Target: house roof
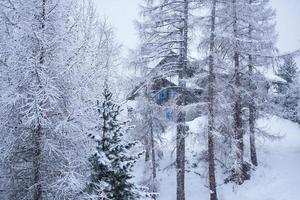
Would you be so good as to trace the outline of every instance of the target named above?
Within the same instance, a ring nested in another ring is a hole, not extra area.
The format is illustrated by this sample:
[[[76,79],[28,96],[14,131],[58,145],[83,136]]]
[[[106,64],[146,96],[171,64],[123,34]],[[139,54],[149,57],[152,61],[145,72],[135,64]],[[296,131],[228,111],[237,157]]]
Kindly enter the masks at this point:
[[[150,86],[152,91],[157,92],[164,88],[176,87],[176,84],[175,84],[171,82],[165,78],[161,78],[159,79],[155,79],[151,82]],[[147,86],[147,82],[146,80],[141,82],[128,94],[126,99],[129,100],[133,100],[138,96],[140,91]]]
[[[140,82],[133,88],[127,96],[126,100],[134,100],[143,90],[147,85],[154,96],[161,91],[166,90],[172,88],[176,88],[176,92],[184,95],[179,95],[186,97],[185,102],[188,104],[199,102],[199,98],[197,94],[200,94],[199,89],[195,89],[197,90],[186,88],[182,88],[178,87],[177,83],[168,80],[168,78],[173,76],[178,75],[178,71],[180,70],[179,66],[176,66],[178,62],[178,54],[171,51],[168,55],[164,57],[157,62],[152,62],[149,67],[151,69],[147,76],[147,79]],[[182,99],[178,98],[179,103]]]
[[[270,67],[266,68],[268,69],[263,69],[259,70],[267,80],[273,83],[287,83],[287,81],[277,75],[276,74],[274,69]]]

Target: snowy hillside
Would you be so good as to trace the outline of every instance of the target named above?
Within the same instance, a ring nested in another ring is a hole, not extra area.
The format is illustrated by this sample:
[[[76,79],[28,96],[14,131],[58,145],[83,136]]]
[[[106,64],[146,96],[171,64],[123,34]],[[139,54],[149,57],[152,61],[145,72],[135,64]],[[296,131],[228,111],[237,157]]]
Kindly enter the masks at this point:
[[[298,199],[298,194],[300,178],[300,126],[285,119],[274,117],[267,119],[262,119],[258,120],[258,127],[274,135],[283,136],[282,138],[272,141],[261,138],[258,138],[258,145],[259,163],[260,167],[254,172],[251,181],[246,181],[244,185],[238,186],[231,184],[226,184],[218,183],[219,196],[219,200],[294,200]],[[208,187],[204,187],[208,184],[206,179],[192,173],[187,173],[186,182],[186,199],[189,200],[209,199]],[[176,199],[176,179],[175,168],[159,171],[160,193],[159,200],[172,200]],[[161,168],[163,168],[170,163],[173,158],[170,153],[169,155],[165,155],[164,159],[161,163]],[[140,173],[142,170],[138,170]]]
[[[0,0],[0,200],[299,200],[300,173],[300,71],[297,62],[300,56],[300,49],[290,46],[285,53],[277,46],[276,13],[271,0],[137,0],[123,1],[117,0]],[[124,27],[130,28],[130,22],[136,31],[122,31],[123,44],[117,34]],[[131,40],[135,40],[136,48],[126,50]],[[116,14],[118,23],[110,20],[110,14]],[[128,21],[127,14],[135,18],[134,23]],[[297,3],[285,1],[287,5],[295,7]],[[286,21],[295,21],[293,17],[287,17]],[[112,5],[113,9],[107,9],[107,5]],[[283,32],[293,32],[285,28]]]

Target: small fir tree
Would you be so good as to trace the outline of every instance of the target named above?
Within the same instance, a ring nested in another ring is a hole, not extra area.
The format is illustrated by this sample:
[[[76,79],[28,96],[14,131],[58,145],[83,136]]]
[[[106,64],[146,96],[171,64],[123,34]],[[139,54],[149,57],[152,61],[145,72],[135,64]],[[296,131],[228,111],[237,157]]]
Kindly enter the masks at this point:
[[[97,143],[96,152],[90,159],[90,161],[92,168],[91,182],[88,187],[89,193],[98,195],[98,199],[128,200],[138,199],[137,187],[130,181],[133,178],[131,174],[134,165],[136,161],[140,156],[140,154],[136,155],[130,154],[130,150],[136,145],[136,142],[127,142],[124,136],[129,129],[128,122],[120,122],[118,118],[122,111],[119,105],[118,105],[112,101],[112,94],[106,84],[103,94],[104,100],[102,104],[97,101],[98,110],[101,120],[101,137],[90,135]]]
[[[293,56],[290,55],[286,57],[285,56],[283,64],[279,66],[278,73],[279,76],[285,80],[286,80],[287,84],[280,84],[278,87],[278,92],[282,95],[278,96],[282,99],[279,99],[280,104],[279,105],[281,109],[280,110],[280,115],[285,118],[291,120],[295,122],[299,122],[297,110],[299,97],[298,89],[297,76],[297,65]]]
[[[284,62],[283,65],[280,65],[278,71],[278,75],[285,80],[290,84],[292,83],[296,76],[297,72],[297,65],[293,56],[286,56],[288,57],[284,58]]]

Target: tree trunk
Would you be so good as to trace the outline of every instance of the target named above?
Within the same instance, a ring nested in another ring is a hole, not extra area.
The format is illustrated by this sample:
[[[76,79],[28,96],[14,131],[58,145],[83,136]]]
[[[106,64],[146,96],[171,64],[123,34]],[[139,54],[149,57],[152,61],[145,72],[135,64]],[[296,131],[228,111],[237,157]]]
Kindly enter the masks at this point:
[[[185,118],[185,113],[181,112],[182,113],[179,113],[177,124],[177,131],[176,158],[177,178],[177,200],[185,200],[185,137],[186,133]]]
[[[34,186],[35,184],[34,191],[34,200],[41,200],[42,198],[42,190],[43,190],[41,182],[42,182],[41,168],[42,152],[43,134],[41,124],[39,120],[38,121],[37,126],[33,136],[34,140],[34,144],[35,146],[33,162],[34,178]],[[45,27],[46,17],[46,0],[42,1],[41,22],[41,28],[40,26],[41,31],[44,31]],[[39,67],[43,68],[45,63],[45,49],[43,43],[41,46],[39,60]],[[41,81],[38,74],[36,74],[37,78],[37,85],[38,83],[40,90],[42,86]]]
[[[186,99],[185,95],[182,95],[182,99],[180,100],[179,107],[179,112],[177,118],[177,126],[176,149],[176,159],[177,179],[177,200],[185,200],[185,149],[186,125],[186,114],[183,107],[186,105]],[[187,61],[188,36],[188,0],[184,0],[183,5],[184,12],[183,26],[181,30],[181,35],[182,41],[180,51],[179,62],[181,66],[181,69],[179,73],[179,87],[186,88],[186,84],[185,77],[186,79]]]
[[[152,167],[152,178],[154,185],[156,182],[156,160],[155,149],[155,145],[153,129],[153,124],[151,121],[150,134],[151,149],[151,153]],[[155,188],[156,188],[155,184],[154,186],[152,186],[153,191],[151,192],[155,193],[157,192]],[[154,200],[156,200],[156,196],[155,195],[151,198]]]
[[[235,80],[234,84],[235,88],[234,89],[235,93],[234,112],[234,138],[236,147],[233,148],[235,148],[235,152],[236,166],[234,167],[235,173],[235,182],[238,184],[243,184],[244,180],[243,175],[243,158],[244,150],[243,137],[244,135],[242,117],[242,105],[241,100],[242,102],[241,93],[241,72],[239,58],[239,53],[237,49],[238,47],[238,27],[237,22],[238,24],[237,13],[237,4],[236,0],[232,0],[233,8],[233,18],[234,16],[233,24],[234,36],[235,40],[234,61],[234,66],[235,74],[234,72]]]
[[[258,166],[257,155],[256,151],[255,136],[255,108],[254,101],[251,96],[251,99],[249,107],[249,120],[250,138],[250,153],[251,161],[254,166]]]
[[[34,200],[41,200],[42,196],[42,192],[41,177],[41,161],[42,147],[41,142],[42,144],[42,132],[41,125],[39,124],[36,130],[35,132],[34,130],[34,142],[35,146],[33,163],[34,175],[34,186],[35,184],[34,191]]]
[[[150,137],[151,145],[151,151],[152,167],[152,175],[153,179],[156,179],[156,163],[155,148],[155,143],[154,138],[153,127],[151,123]]]
[[[209,67],[209,76],[208,93],[209,97],[208,110],[208,169],[209,179],[210,199],[213,200],[217,200],[216,181],[215,173],[214,140],[214,106],[215,108],[214,101],[215,83],[214,64],[214,60],[215,38],[215,22],[216,4],[216,0],[213,0],[213,4],[211,14],[211,25],[210,46]]]
[[[250,91],[249,112],[249,121],[250,141],[250,155],[251,161],[254,166],[258,166],[257,155],[256,151],[255,138],[255,119],[256,121],[255,113],[256,109],[255,108],[255,100],[254,102],[255,94],[255,89],[252,85],[256,83],[252,83],[253,69],[253,60],[252,55],[249,55],[249,64],[248,69],[249,77],[249,86],[248,86]],[[249,38],[251,41],[252,37],[252,27],[253,26],[249,25]],[[249,0],[249,3],[251,7],[252,1],[253,0]]]
[[[150,153],[149,142],[149,138],[148,134],[144,137],[145,151],[145,162],[148,162],[150,159]]]

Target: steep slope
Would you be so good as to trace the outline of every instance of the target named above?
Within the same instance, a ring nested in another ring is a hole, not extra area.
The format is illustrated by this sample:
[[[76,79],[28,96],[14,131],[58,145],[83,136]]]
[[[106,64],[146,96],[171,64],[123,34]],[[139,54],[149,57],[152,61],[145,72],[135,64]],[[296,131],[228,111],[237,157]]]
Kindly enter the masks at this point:
[[[259,166],[257,170],[253,172],[252,179],[241,186],[236,186],[232,184],[224,184],[219,181],[218,188],[219,200],[294,200],[299,199],[300,177],[300,129],[299,125],[283,119],[275,117],[271,117],[267,119],[260,119],[258,122],[258,127],[267,132],[274,135],[281,136],[283,138],[271,141],[261,137],[258,138],[257,145],[258,146]],[[158,174],[160,185],[160,195],[159,200],[172,200],[176,199],[176,175],[174,167],[170,167],[170,163],[175,159],[174,145],[174,130],[169,130],[166,136],[168,145],[162,147],[166,153],[160,164],[161,169]],[[186,200],[209,200],[207,179],[193,173],[187,173],[186,178]],[[203,121],[206,119],[198,119],[190,124],[193,133],[199,128],[203,128]],[[192,149],[199,144],[192,138],[187,141],[187,147]],[[139,176],[142,176],[142,170],[139,169]],[[205,165],[201,171],[206,172]]]

